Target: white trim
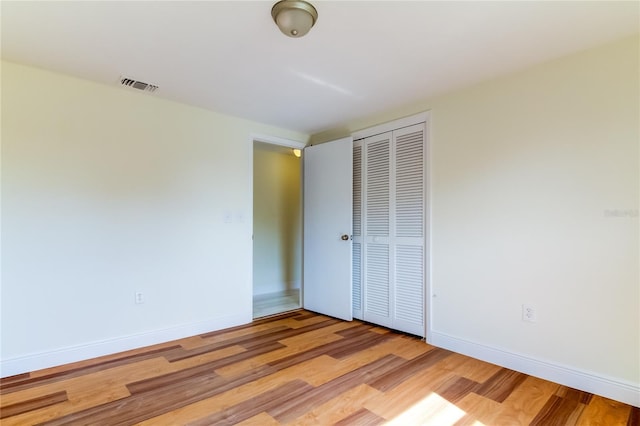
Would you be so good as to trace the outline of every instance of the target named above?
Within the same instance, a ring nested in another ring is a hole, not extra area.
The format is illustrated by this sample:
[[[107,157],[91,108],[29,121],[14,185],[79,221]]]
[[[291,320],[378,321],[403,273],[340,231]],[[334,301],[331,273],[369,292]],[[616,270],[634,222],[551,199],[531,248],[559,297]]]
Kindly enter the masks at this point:
[[[517,371],[587,392],[599,395],[638,407],[640,407],[640,383],[633,383],[614,378],[606,377],[586,371],[512,352],[502,349],[466,340],[443,333],[431,330],[429,342],[435,346],[446,349]]]
[[[431,144],[431,113],[428,111],[424,113],[425,122],[424,125],[425,131],[424,135],[425,157],[424,173],[425,179],[425,196],[424,225],[424,233],[425,266],[424,273],[425,285],[424,294],[424,332],[426,341],[430,343],[431,337],[433,320],[432,309],[432,263],[432,237],[433,233],[432,218],[432,176],[433,166]]]
[[[259,134],[250,134],[251,142],[261,142],[276,145],[299,149],[303,149],[306,147],[307,143],[285,138],[274,136]]]
[[[429,119],[430,114],[429,111],[402,118],[378,125],[357,131],[352,134],[354,141],[379,134],[388,132],[413,125],[424,123]]]
[[[252,321],[251,314],[237,314],[232,316],[218,317],[198,322],[181,325],[153,331],[133,334],[126,336],[62,348],[50,351],[32,354],[0,361],[0,376],[5,377],[98,357],[161,343],[165,343],[178,339],[249,323]]]

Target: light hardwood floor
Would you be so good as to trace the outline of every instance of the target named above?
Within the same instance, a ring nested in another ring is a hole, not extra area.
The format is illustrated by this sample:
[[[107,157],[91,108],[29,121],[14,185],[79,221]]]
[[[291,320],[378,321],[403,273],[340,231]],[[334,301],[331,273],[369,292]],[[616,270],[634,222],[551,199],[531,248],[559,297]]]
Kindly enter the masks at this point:
[[[257,321],[252,324],[196,336],[123,353],[3,379],[1,383],[1,425],[61,424],[80,425],[270,425],[292,424],[307,425],[476,425],[639,425],[640,409],[430,346],[419,339],[358,321],[346,322],[304,311],[290,313]]]

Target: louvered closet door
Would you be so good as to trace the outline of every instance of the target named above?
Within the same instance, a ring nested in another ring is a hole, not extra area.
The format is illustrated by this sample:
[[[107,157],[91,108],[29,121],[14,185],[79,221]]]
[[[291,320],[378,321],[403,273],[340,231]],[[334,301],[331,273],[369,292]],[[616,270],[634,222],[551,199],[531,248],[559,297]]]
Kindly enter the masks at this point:
[[[425,336],[425,232],[426,186],[425,169],[425,124],[421,123],[356,141],[353,150],[354,165],[353,172],[353,305],[354,317],[421,336]]]
[[[425,125],[421,124],[404,128],[393,132],[394,162],[395,175],[393,192],[394,194],[392,218],[393,237],[391,241],[393,265],[393,295],[392,300],[393,328],[424,337],[425,242]]]
[[[381,325],[392,327],[391,296],[390,279],[392,274],[390,261],[391,209],[391,140],[391,132],[364,139],[364,171],[363,175],[364,203],[364,220],[363,269],[363,281],[362,292],[364,301],[363,319]]]
[[[353,295],[352,299],[353,307],[353,317],[357,319],[363,319],[362,265],[362,245],[363,225],[363,192],[362,187],[363,165],[363,141],[355,141],[353,149],[353,218],[352,230],[353,234],[352,249],[352,281]]]

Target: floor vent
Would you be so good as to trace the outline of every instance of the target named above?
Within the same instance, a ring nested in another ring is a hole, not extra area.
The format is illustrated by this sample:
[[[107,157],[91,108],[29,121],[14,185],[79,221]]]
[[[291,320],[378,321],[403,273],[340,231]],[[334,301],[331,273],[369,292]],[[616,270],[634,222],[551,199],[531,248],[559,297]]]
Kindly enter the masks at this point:
[[[120,81],[122,85],[134,88],[140,90],[150,92],[155,92],[158,88],[158,86],[128,78],[124,77],[121,77]]]

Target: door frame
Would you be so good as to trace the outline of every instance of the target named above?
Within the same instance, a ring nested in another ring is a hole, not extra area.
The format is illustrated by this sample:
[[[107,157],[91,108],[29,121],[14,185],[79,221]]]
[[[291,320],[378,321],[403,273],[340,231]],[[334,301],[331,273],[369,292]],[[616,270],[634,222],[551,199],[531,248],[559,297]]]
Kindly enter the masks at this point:
[[[253,267],[254,253],[253,242],[254,230],[253,226],[254,218],[254,187],[253,183],[254,179],[254,143],[257,142],[280,146],[295,149],[303,150],[307,145],[307,143],[295,140],[264,134],[251,133],[249,136],[249,166],[250,176],[249,181],[251,198],[250,199],[250,214],[251,232],[250,236],[251,240],[250,259],[251,268],[250,269],[250,284],[251,288],[250,295],[251,317],[253,321],[254,274]],[[302,307],[303,294],[304,290],[303,273],[303,269],[301,272],[301,283],[299,299],[299,305]],[[302,220],[304,220],[304,205],[302,198],[301,203]],[[301,173],[301,189],[303,176]],[[302,230],[302,237],[304,242],[304,233]],[[301,257],[304,258],[304,252]]]

